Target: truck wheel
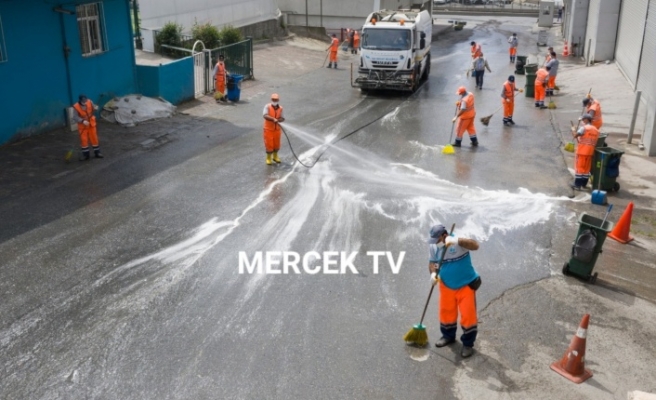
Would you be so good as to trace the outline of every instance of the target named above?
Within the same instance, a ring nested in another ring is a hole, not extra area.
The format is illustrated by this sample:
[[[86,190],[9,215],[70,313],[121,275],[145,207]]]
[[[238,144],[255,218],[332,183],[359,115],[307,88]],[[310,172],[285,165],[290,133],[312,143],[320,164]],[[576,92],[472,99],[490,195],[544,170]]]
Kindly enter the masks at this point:
[[[569,266],[567,262],[565,262],[562,271],[563,275],[568,276],[570,276]]]
[[[424,73],[422,77],[423,80],[427,80],[429,76],[430,72],[431,64],[431,57],[430,52],[427,57],[426,64],[427,62],[426,67],[424,71]]]

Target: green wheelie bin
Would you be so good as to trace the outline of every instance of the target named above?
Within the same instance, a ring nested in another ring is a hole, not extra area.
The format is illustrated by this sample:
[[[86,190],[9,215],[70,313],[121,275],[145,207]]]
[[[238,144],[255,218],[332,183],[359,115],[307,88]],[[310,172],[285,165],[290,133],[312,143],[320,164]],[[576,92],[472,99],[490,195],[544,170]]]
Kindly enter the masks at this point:
[[[575,276],[579,278],[587,280],[592,283],[596,283],[597,273],[592,273],[596,262],[599,255],[602,251],[602,247],[608,233],[611,232],[614,226],[613,222],[600,219],[582,212],[579,218],[579,228],[572,249],[572,254],[570,260],[564,264],[562,271],[565,276]]]
[[[536,74],[527,73],[526,76],[525,96],[528,98],[534,98],[534,87],[536,76]]]
[[[596,147],[591,171],[591,186],[593,190],[598,189],[609,192],[616,192],[620,190],[620,185],[617,181],[617,177],[619,176],[619,168],[621,157],[625,152],[609,147]]]
[[[515,74],[520,75],[524,75],[525,71],[524,66],[526,65],[528,56],[517,56],[517,58],[515,66]]]

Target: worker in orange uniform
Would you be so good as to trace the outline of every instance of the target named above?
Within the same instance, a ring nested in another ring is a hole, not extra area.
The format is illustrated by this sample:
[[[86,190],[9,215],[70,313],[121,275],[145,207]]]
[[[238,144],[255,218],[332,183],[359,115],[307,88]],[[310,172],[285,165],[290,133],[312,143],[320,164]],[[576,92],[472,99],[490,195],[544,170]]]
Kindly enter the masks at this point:
[[[549,68],[549,75],[546,93],[549,96],[553,96],[556,84],[555,85],[558,72],[559,64],[556,53],[552,51],[550,56],[550,60],[546,64]]]
[[[517,91],[522,92],[522,89],[517,89],[515,85],[515,75],[510,75],[507,80],[504,84],[501,94],[504,111],[504,115],[503,122],[504,126],[516,125],[514,121],[513,122],[514,102],[515,92]]]
[[[213,73],[215,80],[215,99],[218,101],[227,101],[225,97],[225,93],[227,76],[227,71],[224,60],[224,55],[220,54],[217,62],[214,68]]]
[[[599,102],[591,97],[586,97],[582,102],[585,108],[585,112],[591,116],[592,118],[591,124],[599,130],[600,130],[603,124],[603,120],[602,115],[601,106]]]
[[[551,59],[552,59],[551,54],[554,50],[552,46],[548,47],[546,52],[545,59],[543,63],[543,66],[546,66]]]
[[[509,50],[510,62],[513,63],[515,62],[517,52],[518,42],[517,34],[513,33],[507,40],[510,46],[509,45]]]
[[[575,174],[575,179],[571,187],[576,190],[580,190],[587,185],[590,175],[591,167],[597,141],[599,137],[599,132],[597,128],[591,124],[593,118],[589,113],[582,116],[583,125],[577,131],[575,127],[572,127],[572,136],[578,140],[575,156],[575,162],[574,166]]]
[[[474,268],[471,259],[470,252],[479,249],[479,243],[473,239],[461,238],[449,234],[443,225],[435,225],[430,229],[429,246],[429,270],[431,274],[431,281],[433,285],[439,284],[439,318],[442,337],[435,344],[436,348],[443,347],[455,342],[458,319],[460,313],[460,323],[463,333],[461,337],[462,344],[461,355],[464,359],[473,355],[473,348],[477,335],[476,290],[481,286],[481,278]],[[436,270],[443,253],[445,253],[440,270]]]
[[[97,121],[94,112],[99,108],[83,94],[79,94],[79,101],[73,105],[76,112],[73,116],[73,120],[77,123],[78,131],[80,137],[81,149],[81,154],[80,161],[89,160],[90,156],[89,141],[93,147],[95,158],[104,158],[99,149],[99,142],[97,134]]]
[[[278,163],[282,162],[278,156],[278,152],[280,148],[281,130],[280,123],[285,121],[282,106],[279,105],[279,95],[275,93],[271,95],[271,102],[265,106],[263,111],[264,125],[263,135],[266,152],[266,164],[271,165],[273,161]]]
[[[550,66],[540,68],[537,72],[536,77],[534,85],[534,92],[535,106],[543,109],[547,108],[544,104],[545,97],[546,91],[546,87],[548,83],[549,74]]]
[[[352,54],[358,54],[358,51],[360,43],[360,36],[357,30],[355,30],[354,33],[353,47]]]
[[[334,63],[334,68],[337,69],[337,68],[339,41],[336,36],[336,34],[332,34],[331,44],[330,45],[326,50],[326,51],[330,51],[330,55],[329,64],[326,68],[331,68]]]
[[[462,97],[457,103],[458,111],[452,122],[457,122],[456,128],[457,136],[453,147],[461,147],[462,138],[466,130],[471,140],[471,146],[478,146],[478,142],[474,122],[476,111],[475,113],[474,95],[466,91],[466,88],[461,86],[458,89],[456,93]]]
[[[476,59],[477,58],[481,55],[482,51],[482,48],[480,44],[478,44],[474,41],[473,41],[470,43],[471,47],[471,55],[472,59]]]

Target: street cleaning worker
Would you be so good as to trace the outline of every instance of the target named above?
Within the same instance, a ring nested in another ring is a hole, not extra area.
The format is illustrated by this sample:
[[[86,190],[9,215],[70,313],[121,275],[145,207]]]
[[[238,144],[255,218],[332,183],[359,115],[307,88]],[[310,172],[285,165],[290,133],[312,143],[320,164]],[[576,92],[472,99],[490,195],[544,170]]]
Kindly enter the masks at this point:
[[[330,51],[330,60],[329,64],[326,68],[331,68],[331,67],[334,63],[334,68],[337,69],[337,68],[339,41],[336,36],[336,34],[332,34],[331,44],[330,45],[326,50],[326,51]]]
[[[547,83],[548,83],[549,74],[550,66],[540,68],[537,72],[536,77],[534,85],[534,92],[535,106],[543,109],[547,108],[544,104]]]
[[[599,102],[591,97],[587,97],[583,99],[582,103],[585,108],[585,112],[592,117],[592,122],[591,122],[593,126],[600,130],[603,124],[603,120],[602,115],[601,106]]]
[[[515,75],[510,75],[507,80],[504,84],[501,94],[504,111],[504,115],[503,122],[504,126],[516,125],[512,118],[513,118],[514,106],[514,97],[516,91],[522,92],[522,90],[516,88],[515,83]]]
[[[473,73],[476,79],[476,86],[478,89],[482,89],[484,73],[486,68],[490,72],[492,72],[489,67],[488,63],[482,52],[480,52],[480,55],[472,61],[472,67]]]
[[[517,34],[513,33],[508,39],[508,43],[510,44],[509,50],[510,62],[513,63],[515,62],[517,52],[518,42]]]
[[[551,59],[551,53],[554,52],[553,46],[552,48],[551,46],[547,48],[547,50],[544,62],[543,61],[543,66],[546,66],[547,64]]]
[[[218,101],[227,101],[225,97],[225,93],[227,76],[227,71],[224,60],[224,55],[220,54],[217,62],[213,70],[213,74],[215,79],[215,99]]]
[[[263,135],[266,152],[266,164],[271,165],[273,160],[274,161],[279,164],[281,161],[278,156],[278,152],[280,148],[281,130],[280,123],[285,121],[282,106],[279,105],[279,95],[275,93],[271,94],[271,102],[265,106],[263,112],[264,124]]]
[[[455,123],[457,119],[456,129],[457,135],[455,142],[452,146],[456,147],[461,147],[462,138],[466,130],[471,140],[471,146],[478,146],[478,143],[474,121],[476,113],[475,110],[474,97],[473,93],[467,92],[465,87],[462,86],[458,88],[456,93],[462,97],[456,104],[458,109],[457,115],[451,121]]]
[[[89,142],[91,143],[96,158],[104,158],[99,149],[99,142],[97,134],[97,122],[94,113],[98,108],[84,94],[80,94],[78,102],[73,105],[76,112],[73,116],[73,120],[77,123],[81,146],[81,154],[80,161],[89,160],[90,158]]]
[[[474,59],[478,57],[482,52],[482,48],[480,44],[478,44],[474,41],[473,41],[470,43],[471,47],[471,55],[472,59]]]
[[[559,61],[555,52],[552,50],[550,59],[547,63],[546,66],[550,68],[549,71],[549,76],[547,86],[546,95],[553,96],[553,92],[555,87],[556,78],[558,73]]]
[[[586,186],[590,176],[591,167],[597,141],[599,136],[599,132],[597,128],[590,123],[594,119],[589,113],[582,116],[583,125],[577,131],[575,127],[571,128],[573,137],[578,139],[577,149],[576,147],[574,168],[575,172],[575,179],[571,187],[576,190],[580,190]]]
[[[353,49],[352,54],[358,54],[358,51],[360,43],[360,36],[357,30],[355,30],[354,33]]]
[[[477,333],[476,291],[481,284],[481,280],[472,263],[469,251],[476,251],[479,247],[479,243],[472,239],[450,236],[443,225],[435,225],[430,229],[429,248],[429,269],[433,286],[439,283],[439,318],[442,337],[435,343],[435,347],[443,347],[455,342],[458,318],[460,313],[460,323],[463,333],[460,339],[463,344],[460,355],[464,358],[470,357],[473,353],[473,348]],[[439,272],[435,271],[443,252],[446,252]]]

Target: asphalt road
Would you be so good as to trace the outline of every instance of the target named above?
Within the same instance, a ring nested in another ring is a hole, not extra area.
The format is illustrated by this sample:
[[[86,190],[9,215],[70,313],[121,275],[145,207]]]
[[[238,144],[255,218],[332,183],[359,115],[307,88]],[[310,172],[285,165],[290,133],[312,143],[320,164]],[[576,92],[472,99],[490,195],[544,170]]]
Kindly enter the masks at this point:
[[[571,218],[567,170],[546,111],[535,110],[531,99],[518,95],[514,128],[503,128],[499,111],[487,128],[478,123],[480,146],[472,149],[466,139],[454,155],[442,155],[442,145],[448,144],[457,86],[473,87],[473,78],[466,78],[470,40],[480,41],[494,73],[487,73],[483,91],[475,90],[478,119],[499,107],[501,85],[514,69],[508,61],[505,38],[516,28],[524,46],[530,46],[532,19],[510,19],[503,25],[493,22],[445,35],[432,45],[432,76],[416,94],[381,93],[364,95],[348,86],[349,70],[344,61],[338,70],[318,68],[325,54],[278,43],[255,52],[266,64],[256,82],[245,84],[243,101],[234,107],[202,104],[176,120],[180,129],[173,144],[107,161],[105,168],[72,174],[65,183],[39,188],[37,206],[55,198],[63,208],[69,194],[77,204],[52,217],[29,218],[40,208],[20,198],[0,216],[15,223],[0,245],[1,254],[0,399],[280,399],[453,398],[452,378],[460,362],[457,349],[419,353],[403,344],[402,336],[419,318],[429,287],[425,238],[432,223],[456,224],[456,235],[476,237],[483,245],[472,257],[484,281],[478,295],[479,309],[511,287],[549,276],[552,238],[561,234],[562,221]],[[239,273],[239,252],[249,257],[264,252],[357,252],[353,264],[358,273],[254,275]],[[309,163],[325,152],[311,170],[296,164],[285,142],[280,166],[265,166],[261,137],[261,110],[272,90],[280,93],[287,119],[286,128],[296,152]],[[369,251],[390,252],[396,262],[405,254],[396,275],[384,258],[376,274]],[[431,340],[439,339],[434,300],[426,318]],[[333,146],[324,146],[372,121],[376,121]],[[16,215],[25,214],[31,229],[19,229]],[[295,73],[294,63],[302,64],[304,73]]]

